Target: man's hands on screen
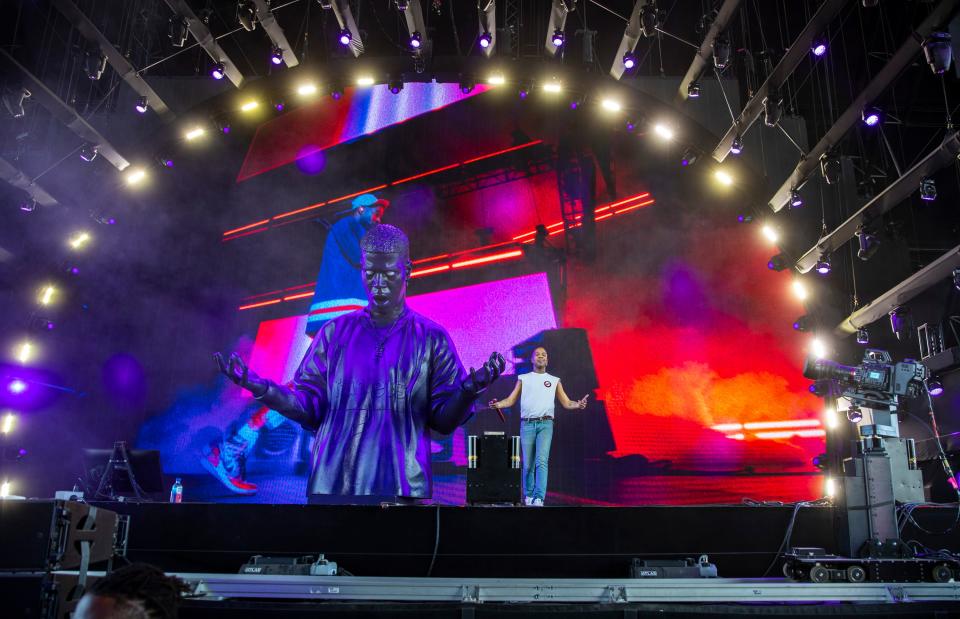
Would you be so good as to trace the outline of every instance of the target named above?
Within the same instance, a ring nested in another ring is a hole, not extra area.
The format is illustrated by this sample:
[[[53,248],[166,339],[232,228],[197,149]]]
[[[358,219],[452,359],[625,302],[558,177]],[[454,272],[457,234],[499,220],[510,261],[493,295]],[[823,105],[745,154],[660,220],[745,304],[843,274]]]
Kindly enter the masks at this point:
[[[506,367],[506,363],[504,358],[500,353],[495,351],[490,356],[488,360],[477,370],[471,367],[468,376],[462,384],[462,388],[469,393],[473,395],[477,395],[491,384],[502,374]]]
[[[259,397],[265,394],[268,388],[267,382],[261,378],[254,372],[250,370],[236,352],[232,353],[226,361],[219,352],[214,354],[214,358],[218,365],[220,371],[229,378],[232,382],[245,389],[251,392],[254,396]]]
[[[589,397],[589,393],[582,398],[580,400],[576,401],[577,408],[581,410],[585,409],[587,405],[587,401]]]

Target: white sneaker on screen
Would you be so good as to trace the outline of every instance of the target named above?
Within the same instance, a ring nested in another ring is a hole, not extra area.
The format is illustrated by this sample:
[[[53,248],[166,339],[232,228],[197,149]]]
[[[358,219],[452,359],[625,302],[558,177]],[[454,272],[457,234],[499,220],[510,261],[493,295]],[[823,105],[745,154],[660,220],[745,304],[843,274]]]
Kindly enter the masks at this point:
[[[540,507],[544,506],[544,502],[543,499],[539,498],[535,498],[532,503],[532,506]]]
[[[528,496],[524,498],[524,504],[527,506],[531,506],[533,503],[533,497]]]

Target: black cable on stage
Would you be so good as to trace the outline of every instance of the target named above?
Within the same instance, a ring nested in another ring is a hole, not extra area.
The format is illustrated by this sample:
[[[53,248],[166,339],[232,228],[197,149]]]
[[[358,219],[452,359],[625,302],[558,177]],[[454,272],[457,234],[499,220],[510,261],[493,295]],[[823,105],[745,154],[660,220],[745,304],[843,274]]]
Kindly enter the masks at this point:
[[[788,546],[799,510],[803,507],[807,507],[824,504],[824,500],[820,499],[816,501],[802,501],[794,504],[794,509],[788,524],[785,535],[771,563],[764,572],[761,577],[766,577],[770,571],[776,564],[784,550]]]
[[[434,566],[438,551],[440,530],[440,504],[438,503],[436,507],[435,536],[435,541],[431,561],[426,576],[430,577]]]

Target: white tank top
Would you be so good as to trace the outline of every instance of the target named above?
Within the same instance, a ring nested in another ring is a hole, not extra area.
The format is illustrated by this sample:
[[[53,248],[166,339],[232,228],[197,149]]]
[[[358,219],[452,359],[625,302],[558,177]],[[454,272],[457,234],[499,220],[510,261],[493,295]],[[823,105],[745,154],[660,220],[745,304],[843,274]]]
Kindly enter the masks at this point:
[[[517,377],[522,384],[520,402],[521,418],[554,417],[556,392],[560,379],[547,373],[530,372]]]

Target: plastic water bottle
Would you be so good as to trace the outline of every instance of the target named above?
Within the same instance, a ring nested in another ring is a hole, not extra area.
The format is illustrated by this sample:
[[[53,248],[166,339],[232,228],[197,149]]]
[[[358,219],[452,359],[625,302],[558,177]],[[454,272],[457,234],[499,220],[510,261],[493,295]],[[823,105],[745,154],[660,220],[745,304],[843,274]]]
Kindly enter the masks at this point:
[[[183,496],[183,488],[181,478],[176,478],[175,482],[171,489],[169,502],[173,503],[181,503]]]

